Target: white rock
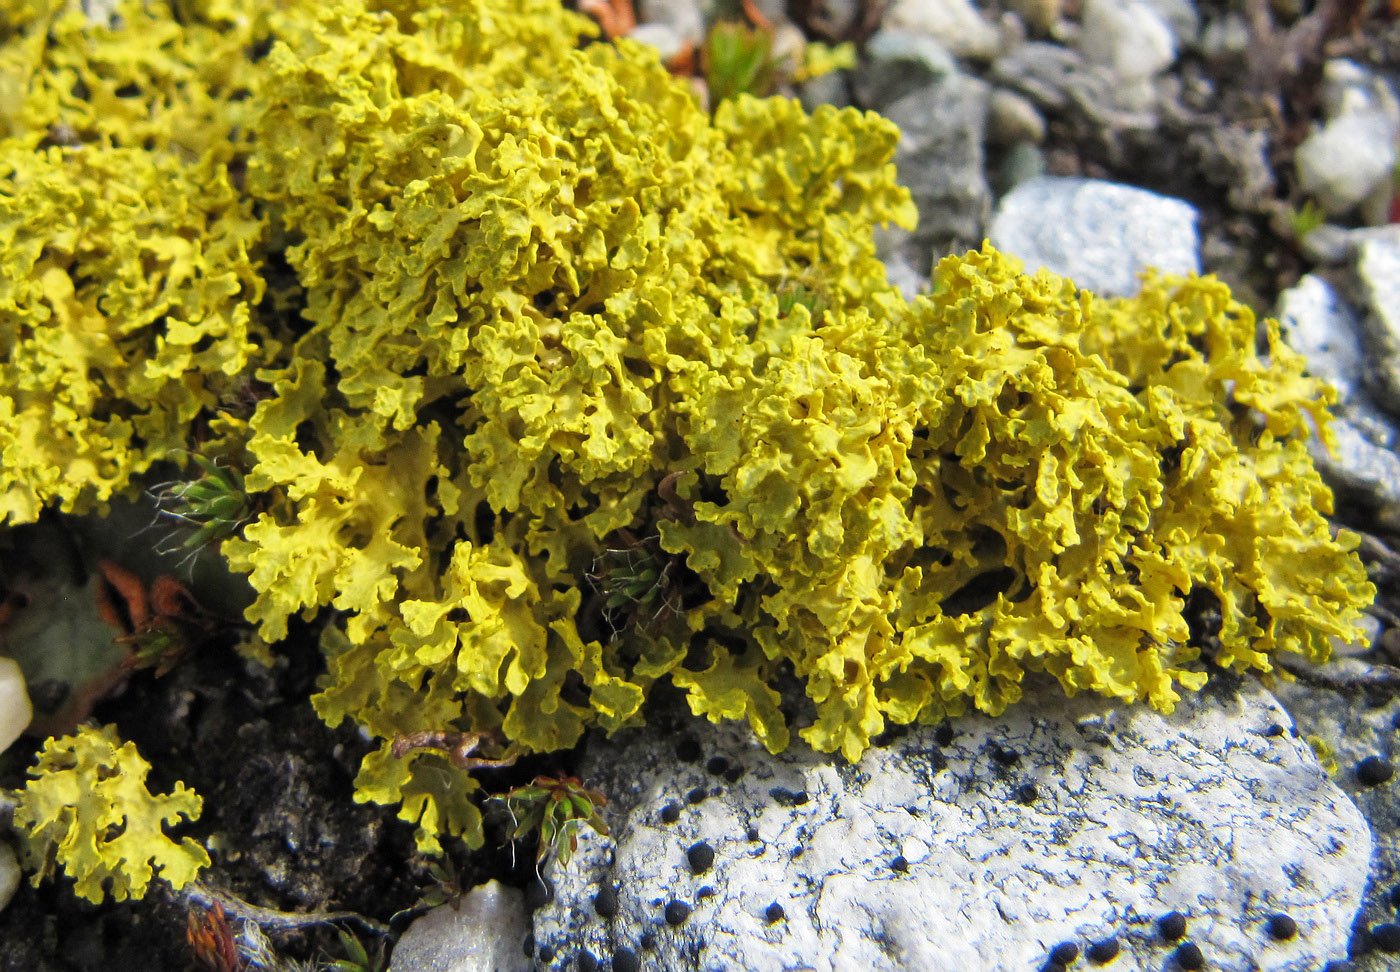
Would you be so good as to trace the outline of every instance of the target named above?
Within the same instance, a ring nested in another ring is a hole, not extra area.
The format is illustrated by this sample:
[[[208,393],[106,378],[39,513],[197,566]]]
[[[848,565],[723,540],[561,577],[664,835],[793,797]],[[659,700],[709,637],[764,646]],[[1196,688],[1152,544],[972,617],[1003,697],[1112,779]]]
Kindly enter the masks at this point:
[[[582,775],[612,798],[606,811],[615,840],[585,831],[571,866],[552,868],[555,900],[535,914],[535,942],[553,949],[553,969],[608,968],[620,948],[644,955],[647,970],[902,970],[1039,969],[1055,943],[1116,937],[1124,952],[1114,967],[1143,970],[1168,968],[1170,951],[1155,934],[1155,918],[1174,909],[1189,914],[1191,934],[1217,972],[1311,972],[1346,954],[1351,922],[1366,884],[1372,837],[1359,812],[1328,777],[1305,741],[1266,733],[1271,725],[1290,721],[1275,699],[1251,680],[1187,695],[1173,716],[1084,695],[1071,699],[1037,679],[1023,701],[997,720],[978,716],[953,720],[954,737],[940,746],[933,728],[917,728],[851,766],[798,745],[774,758],[740,725],[686,724],[702,751],[696,764],[680,762],[676,743],[653,728],[592,744]],[[1262,923],[1279,910],[1297,919],[1301,934],[1285,944],[1268,940]],[[617,891],[617,917],[600,918],[592,900],[605,884]],[[669,902],[689,905],[693,913],[674,928],[664,918]],[[700,841],[713,850],[713,864],[698,873],[691,851]],[[679,815],[671,824],[661,810],[673,803]]]
[[[706,18],[714,6],[714,2],[697,2],[693,0],[644,0],[637,12],[640,22],[664,24],[683,40],[699,45],[704,38]]]
[[[1341,216],[1357,208],[1390,178],[1396,163],[1396,127],[1381,111],[1359,110],[1346,113],[1327,123],[1308,137],[1297,149],[1295,162],[1300,188],[1330,216]]]
[[[1375,237],[1361,244],[1356,266],[1362,294],[1368,306],[1363,319],[1374,355],[1371,387],[1379,402],[1393,412],[1400,413],[1400,243],[1393,237]]]
[[[394,948],[389,972],[527,972],[533,966],[523,949],[530,930],[523,893],[493,880],[473,889],[462,898],[455,910],[451,905],[437,907],[415,920]]]
[[[8,840],[0,839],[0,911],[4,910],[13,898],[18,888],[21,878],[21,872],[15,851],[11,844]]]
[[[1342,216],[1360,207],[1369,221],[1382,222],[1392,189],[1392,180],[1397,158],[1396,142],[1400,135],[1400,106],[1387,82],[1350,61],[1336,58],[1325,65],[1322,93],[1326,122],[1299,146],[1294,159],[1300,186],[1330,216]]]
[[[637,24],[628,36],[637,41],[655,48],[663,62],[668,61],[679,54],[684,50],[686,42],[671,25],[659,22]]]
[[[1332,384],[1338,391],[1341,402],[1349,401],[1357,395],[1365,361],[1361,340],[1361,323],[1355,312],[1325,280],[1310,273],[1281,295],[1276,313],[1288,345],[1307,359],[1307,368],[1311,374]]]
[[[1000,47],[1000,35],[997,29],[980,15],[975,6],[968,0],[896,0],[885,13],[881,26],[887,29],[903,30],[931,37],[950,52],[961,57],[989,59],[995,57]]]
[[[1141,0],[1085,0],[1077,46],[1088,62],[1108,68],[1122,84],[1122,91],[1134,93],[1129,97],[1120,95],[1120,103],[1144,107],[1153,101],[1150,80],[1170,65],[1176,58],[1176,41],[1172,30],[1151,6]]]
[[[1150,266],[1167,273],[1184,274],[1200,271],[1199,240],[1196,228],[1197,212],[1189,204],[1133,187],[1099,180],[1046,176],[1020,183],[1000,201],[991,223],[989,238],[1000,249],[1023,260],[1029,272],[1042,266],[1072,279],[1080,286],[1106,296],[1132,295],[1139,289],[1138,275]]]
[[[20,735],[31,721],[33,714],[24,676],[16,662],[9,658],[0,658],[0,753],[8,748]]]

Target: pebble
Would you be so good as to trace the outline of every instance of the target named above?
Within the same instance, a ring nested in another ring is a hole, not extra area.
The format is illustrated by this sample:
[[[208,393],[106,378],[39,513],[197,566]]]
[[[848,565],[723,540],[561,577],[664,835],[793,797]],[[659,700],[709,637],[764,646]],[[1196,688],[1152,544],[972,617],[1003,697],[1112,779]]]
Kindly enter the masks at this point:
[[[10,658],[0,658],[0,753],[8,748],[21,734],[32,719],[32,707],[27,693],[26,682],[17,662]]]
[[[924,35],[936,41],[948,51],[956,56],[987,60],[993,58],[1000,51],[1001,37],[997,29],[980,15],[975,5],[967,0],[896,0],[888,8],[882,21],[882,26]]]
[[[0,911],[4,910],[13,898],[18,888],[21,877],[21,871],[14,848],[8,840],[0,838]]]
[[[989,235],[994,246],[1024,261],[1029,272],[1043,266],[1102,296],[1134,295],[1139,289],[1138,275],[1151,265],[1166,273],[1186,274],[1200,271],[1199,238],[1196,227],[1197,213],[1190,204],[1133,187],[1100,180],[1047,176],[1021,183],[1001,200],[991,222]]]
[[[1368,223],[1384,222],[1384,209],[1388,207],[1397,157],[1396,141],[1400,134],[1400,121],[1394,108],[1395,99],[1383,80],[1373,77],[1350,61],[1329,61],[1324,70],[1324,100],[1329,106],[1327,121],[1301,143],[1295,153],[1295,165],[1300,188],[1331,217],[1342,217],[1360,208],[1368,209]]]
[[[988,138],[994,145],[1011,146],[1023,143],[1039,144],[1044,140],[1046,133],[1046,122],[1031,100],[1004,88],[994,89],[988,102]]]
[[[428,911],[412,923],[395,946],[389,972],[523,972],[534,967],[520,946],[530,931],[523,893],[493,880],[471,890],[453,905],[444,905]]]

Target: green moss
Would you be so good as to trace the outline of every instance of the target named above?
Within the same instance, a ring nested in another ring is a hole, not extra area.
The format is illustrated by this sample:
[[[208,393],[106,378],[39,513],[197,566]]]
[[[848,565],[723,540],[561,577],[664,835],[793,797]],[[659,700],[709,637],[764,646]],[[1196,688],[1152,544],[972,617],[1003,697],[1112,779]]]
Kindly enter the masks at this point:
[[[393,749],[394,739],[424,732],[495,732],[512,751],[567,748],[587,729],[633,726],[658,679],[683,688],[695,713],[747,720],[770,749],[787,746],[792,727],[817,748],[856,758],[885,726],[1014,704],[1026,672],[1049,672],[1071,693],[1088,690],[1165,709],[1206,679],[1198,659],[1267,672],[1278,650],[1325,658],[1331,638],[1361,639],[1360,612],[1373,595],[1348,534],[1329,533],[1330,496],[1305,453],[1310,424],[1325,430],[1327,393],[1265,326],[1214,280],[1150,278],[1136,299],[1102,300],[986,249],[940,263],[932,295],[908,302],[888,285],[871,236],[877,223],[912,224],[915,215],[890,163],[899,133],[876,115],[737,96],[708,116],[643,46],[585,43],[592,26],[547,0],[363,6],[362,2],[253,4],[238,19],[212,4],[173,19],[156,4],[126,12],[178,54],[149,65],[126,31],[91,30],[88,56],[71,21],[11,84],[27,92],[0,157],[15,159],[0,206],[6,237],[2,296],[28,316],[0,345],[0,410],[59,417],[4,441],[0,512],[19,523],[50,503],[77,510],[127,488],[154,459],[191,449],[239,469],[260,513],[221,548],[257,593],[246,617],[270,643],[285,637],[289,617],[323,617],[327,671],[313,704],[329,724],[350,718],[381,742],[357,778],[357,798],[399,804],[427,851],[446,833],[481,840],[474,779],[442,752]],[[75,72],[94,93],[115,76],[161,111],[107,115],[54,79]],[[812,725],[788,727],[774,685],[791,669],[818,710]],[[1187,601],[1218,601],[1221,631],[1192,637]],[[639,543],[664,591],[608,560]],[[65,119],[82,144],[22,155]],[[61,372],[71,391],[51,403],[38,382]]]

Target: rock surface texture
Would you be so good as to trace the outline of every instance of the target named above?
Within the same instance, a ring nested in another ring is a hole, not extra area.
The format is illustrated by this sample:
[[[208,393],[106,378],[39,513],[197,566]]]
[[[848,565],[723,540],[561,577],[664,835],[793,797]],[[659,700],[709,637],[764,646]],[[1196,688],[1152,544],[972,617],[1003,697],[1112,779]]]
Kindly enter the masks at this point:
[[[637,968],[664,970],[944,970],[1041,968],[1058,944],[1115,941],[1118,969],[1168,969],[1173,947],[1162,941],[1155,922],[1170,911],[1182,912],[1211,969],[1311,972],[1346,954],[1350,925],[1364,889],[1371,850],[1371,834],[1356,808],[1321,769],[1309,745],[1282,730],[1291,720],[1273,697],[1252,681],[1186,698],[1173,716],[1037,687],[1000,719],[972,716],[909,731],[849,766],[797,746],[776,757],[756,747],[744,726],[689,724],[679,737],[640,732],[593,744],[583,775],[615,798],[607,810],[615,840],[586,832],[570,867],[552,867],[553,900],[534,915],[537,969]],[[1274,913],[1291,916],[1299,931],[1287,942],[1270,938],[1265,925]]]
[[[991,222],[989,235],[994,245],[1024,261],[1029,272],[1041,266],[1073,279],[1081,287],[1104,296],[1129,296],[1139,291],[1139,275],[1149,267],[1176,274],[1200,272],[1199,242],[1196,211],[1189,204],[1133,187],[1092,179],[1045,176],[1022,182],[1002,199]]]
[[[446,905],[436,908],[419,918],[402,937],[395,948],[389,972],[521,972],[532,967],[523,947],[529,928],[523,893],[495,881],[473,888],[454,906]]]

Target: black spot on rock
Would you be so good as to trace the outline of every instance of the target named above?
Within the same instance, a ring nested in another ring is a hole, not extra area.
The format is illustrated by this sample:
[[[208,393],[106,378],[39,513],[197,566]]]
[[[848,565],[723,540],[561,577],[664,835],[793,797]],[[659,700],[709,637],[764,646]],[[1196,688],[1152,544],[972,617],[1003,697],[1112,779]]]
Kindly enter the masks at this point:
[[[724,774],[729,768],[729,763],[728,759],[722,756],[714,756],[707,761],[706,765],[706,769],[710,774],[718,776]]]
[[[702,841],[694,844],[686,851],[686,856],[693,873],[698,875],[709,870],[713,864],[715,855],[714,850],[707,842]]]
[[[676,900],[669,903],[666,907],[664,914],[666,922],[673,927],[678,926],[685,922],[692,912],[690,905],[685,902]]]
[[[612,972],[640,972],[640,960],[634,951],[625,947],[620,947],[614,951],[612,958]]]
[[[749,827],[746,831],[745,837],[748,842],[758,842],[760,839],[760,835],[757,828]]]
[[[1176,942],[1185,936],[1187,925],[1187,918],[1183,913],[1174,911],[1160,917],[1157,922],[1157,928],[1162,939],[1167,942]]]
[[[598,959],[591,952],[583,951],[577,954],[577,967],[580,972],[597,972],[598,968]]]
[[[1358,779],[1363,785],[1374,786],[1387,782],[1394,776],[1394,767],[1389,761],[1379,756],[1371,756],[1362,760],[1356,767],[1356,774]]]
[[[1400,911],[1400,885],[1397,885],[1391,889],[1388,899],[1392,907],[1393,907]]]
[[[657,943],[656,938],[654,933],[650,931],[644,931],[639,938],[639,943],[641,948],[646,951],[651,951],[655,949]]]
[[[553,901],[555,893],[552,883],[545,879],[537,877],[529,882],[526,888],[526,900],[527,906],[531,911],[536,910]]]
[[[704,900],[711,898],[717,893],[715,888],[707,885],[700,888],[697,894],[697,899]]]
[[[703,788],[697,787],[692,789],[686,794],[686,802],[692,805],[697,805],[705,800],[707,794]]]
[[[594,908],[598,915],[606,919],[614,918],[618,912],[618,900],[616,888],[611,886],[605,886],[595,895],[593,900]]]
[[[791,807],[804,805],[809,802],[809,796],[806,791],[800,791],[794,792],[782,787],[776,787],[769,790],[770,797],[779,805]]]
[[[1104,965],[1116,958],[1120,951],[1120,945],[1116,937],[1109,937],[1093,943],[1089,947],[1086,951],[1086,955],[1089,961],[1098,965]]]
[[[1015,793],[1017,801],[1023,804],[1028,805],[1035,803],[1039,796],[1037,784],[1029,781],[1019,785]]]
[[[785,910],[780,903],[774,902],[767,907],[764,913],[765,921],[771,925],[783,920],[786,916]]]
[[[675,751],[677,758],[683,762],[692,763],[697,762],[702,754],[702,750],[698,741],[692,737],[685,737],[676,744]]]
[[[1264,734],[1267,737],[1279,737],[1284,735],[1286,731],[1282,724],[1274,723],[1265,729]]]
[[[994,744],[991,751],[991,755],[995,761],[1004,766],[1012,766],[1019,762],[1020,758],[1020,754],[1015,750],[1009,747],[999,744]]]
[[[1269,936],[1280,941],[1292,940],[1298,932],[1296,921],[1287,914],[1274,914],[1266,920],[1266,930]]]
[[[1050,962],[1065,966],[1071,964],[1078,958],[1080,950],[1078,945],[1073,942],[1062,942],[1052,948],[1049,957]]]
[[[556,950],[552,947],[548,945],[544,945],[539,948],[538,953],[538,958],[540,962],[549,963],[553,961],[556,956]]]
[[[952,742],[955,735],[954,731],[950,724],[944,722],[937,727],[934,732],[934,739],[937,745],[941,747],[948,747]]]
[[[907,873],[909,868],[908,860],[902,856],[897,856],[892,860],[890,865],[893,870],[899,873]]]
[[[1400,924],[1392,923],[1384,923],[1373,926],[1370,931],[1371,940],[1375,947],[1388,953],[1400,953]]]
[[[1204,956],[1199,946],[1192,942],[1184,942],[1176,949],[1174,956],[1177,966],[1186,972],[1200,972],[1205,966]]]
[[[670,824],[675,823],[679,818],[681,811],[681,806],[675,802],[671,802],[664,806],[660,812],[660,818],[663,823]]]
[[[723,777],[726,781],[732,785],[738,782],[745,774],[744,768],[740,765],[733,765],[724,772]]]
[[[533,932],[526,934],[522,944],[522,950],[524,955],[528,957],[533,957],[535,950],[535,941]]]

